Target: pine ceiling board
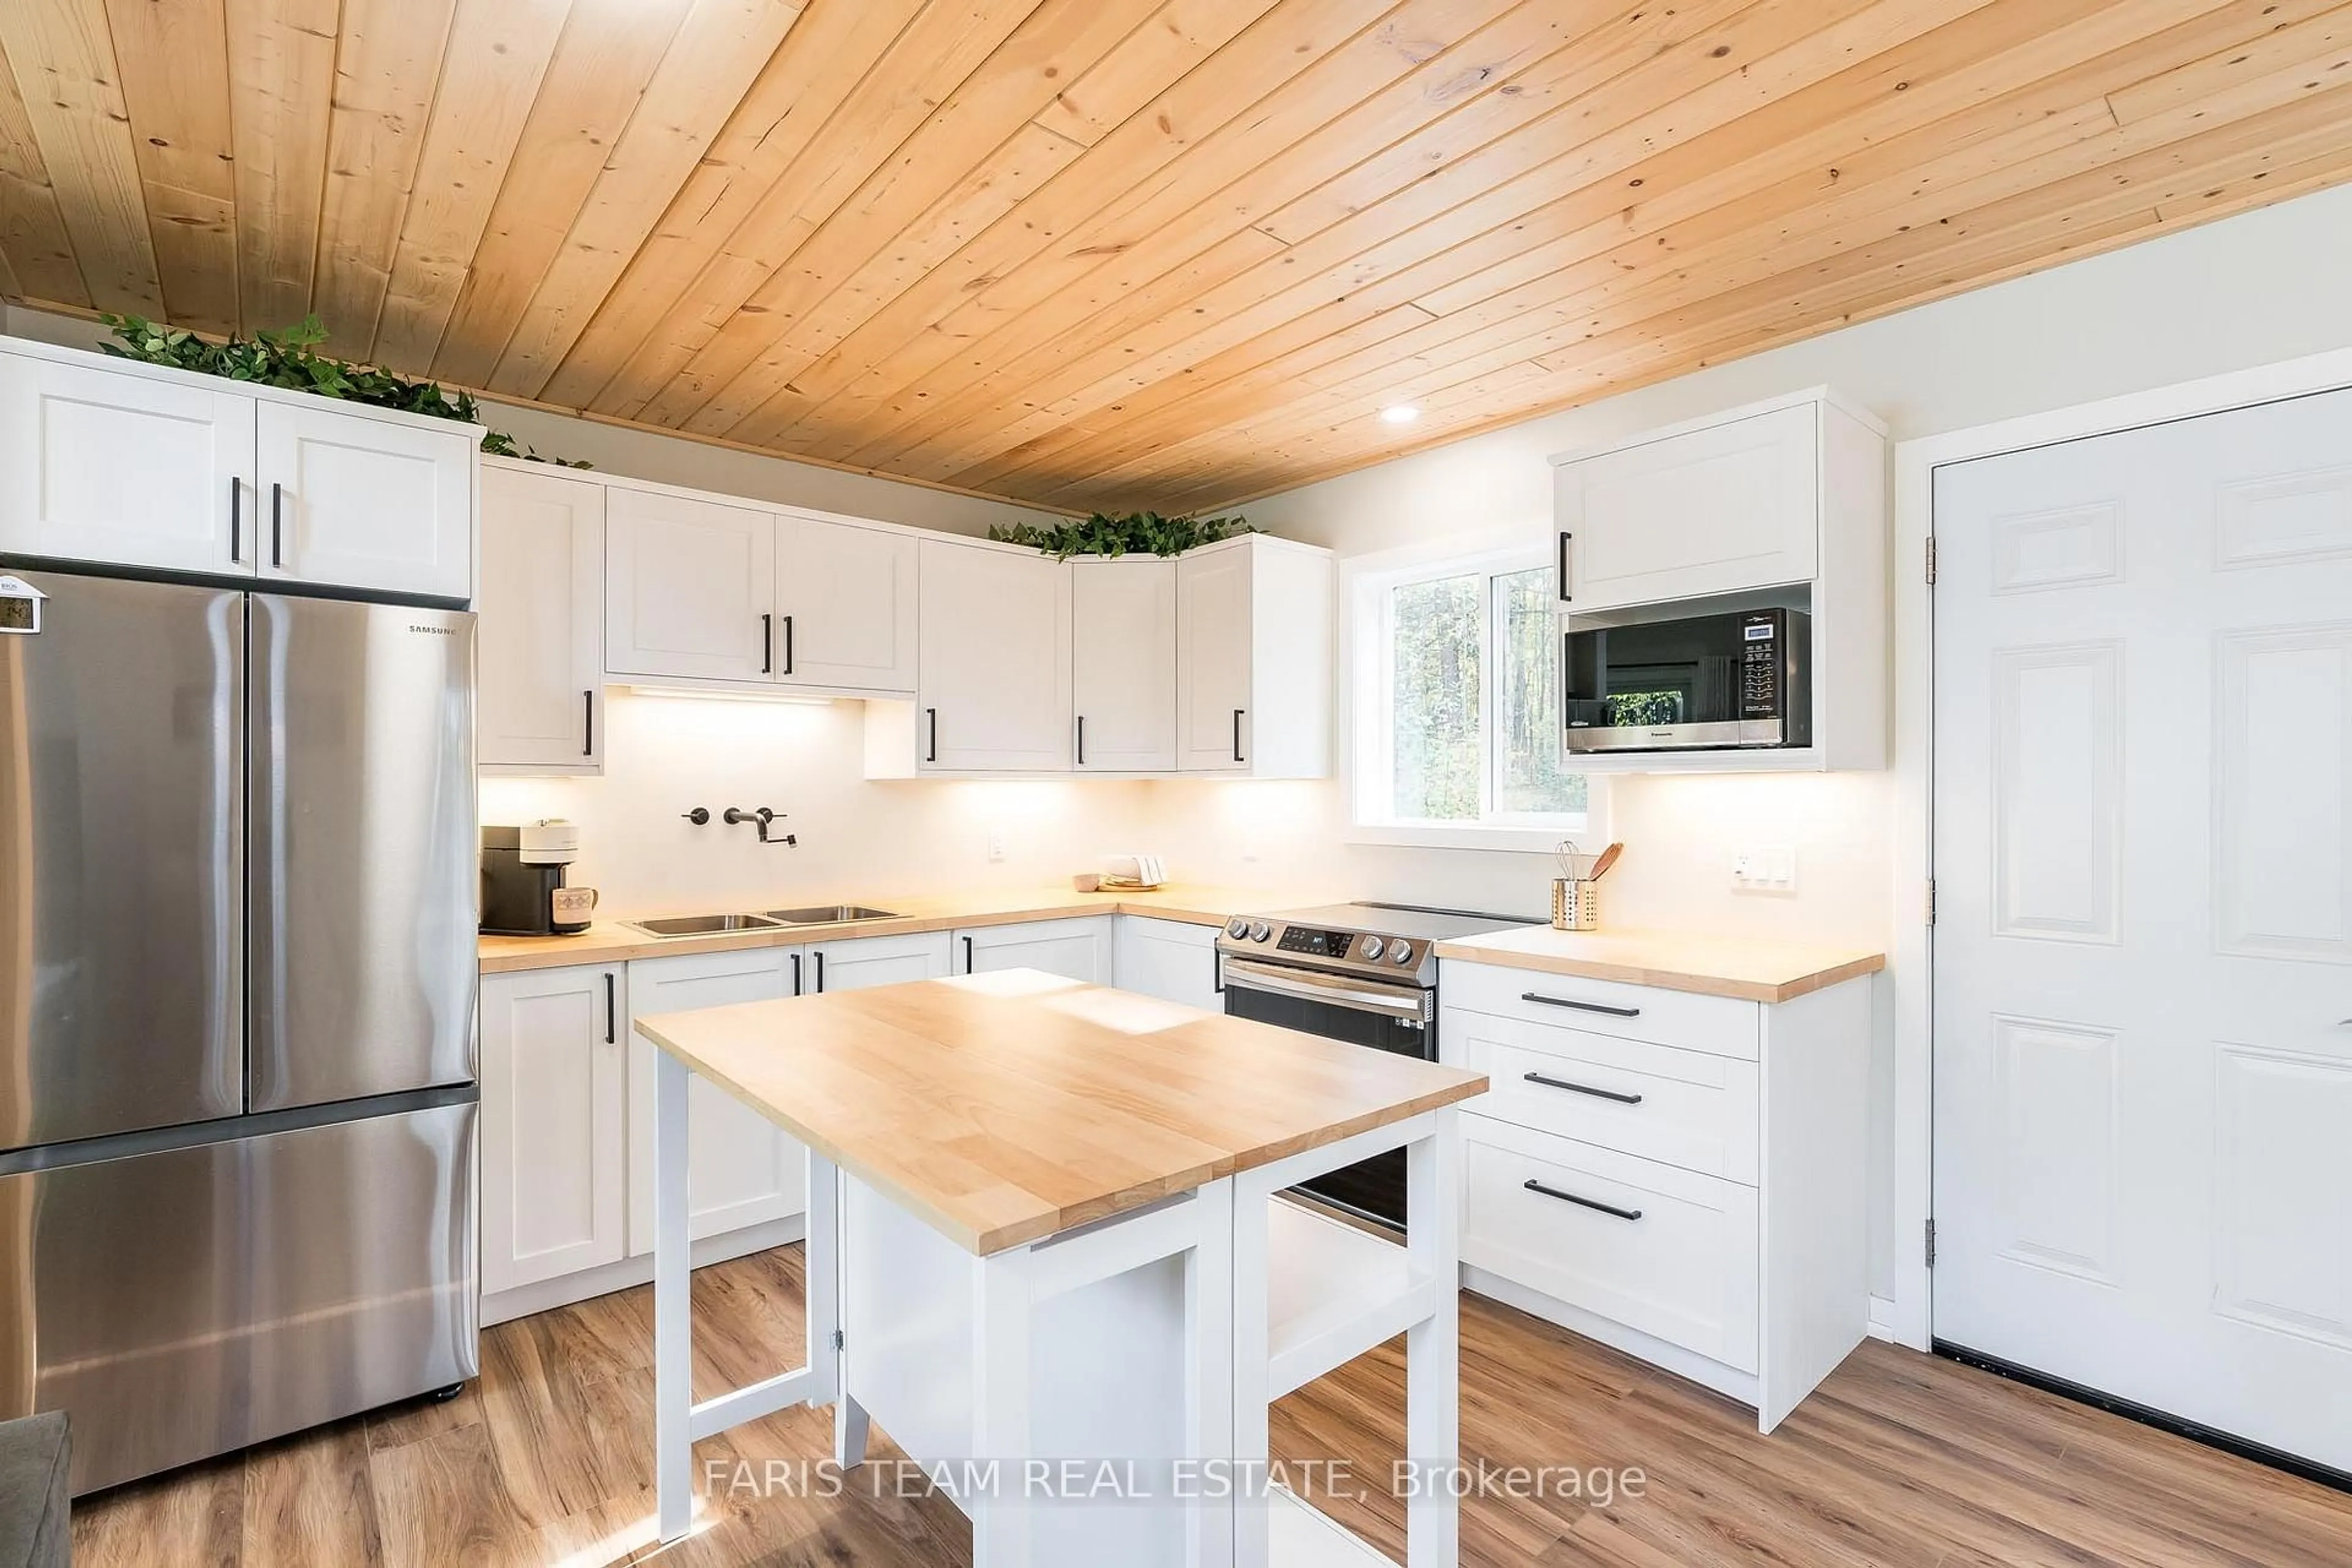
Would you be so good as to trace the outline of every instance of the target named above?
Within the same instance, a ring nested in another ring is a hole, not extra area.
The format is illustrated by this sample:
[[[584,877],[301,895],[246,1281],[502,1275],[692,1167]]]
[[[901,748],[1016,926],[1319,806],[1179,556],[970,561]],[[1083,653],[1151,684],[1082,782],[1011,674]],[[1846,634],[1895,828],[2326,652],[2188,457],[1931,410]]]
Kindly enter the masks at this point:
[[[819,200],[795,203],[799,215],[821,220],[814,235],[766,277],[741,308],[760,330],[807,354],[826,347],[1052,178],[1085,150],[1079,142],[1034,123],[1034,116],[1052,103],[1059,85],[1082,74],[1148,18],[1155,0],[1045,0],[859,184],[827,212]]]
[[[1094,67],[1069,81],[1037,118],[1039,124],[1089,147],[1095,144],[1176,79],[1224,47],[1273,6],[1278,0],[1167,0],[1154,15]]]
[[[933,5],[916,17],[873,67],[761,205],[815,226],[812,239],[926,123],[956,104],[958,92],[1037,6],[1040,0],[968,0]],[[641,413],[651,421],[724,436],[734,420],[706,417],[704,411],[772,337],[765,307],[755,294],[735,302],[734,313]],[[994,143],[940,149],[933,153],[960,176]],[[772,253],[759,256],[763,287],[788,258]]]
[[[0,4],[0,43],[13,68],[21,100],[80,270],[86,294],[97,309],[160,317],[166,314],[133,145],[101,0],[6,0]]]
[[[1512,103],[1531,93],[1507,90],[1549,61],[1590,56],[1579,44],[1615,0],[1580,5],[1511,4],[1477,29],[1433,51],[1402,50],[1377,34],[1360,36],[1321,61],[1284,96],[1297,102],[1301,123],[1293,134],[1272,110],[1204,140],[1181,164],[1207,174],[1160,184],[1149,202],[1076,236],[996,289],[982,290],[941,330],[975,335],[975,346],[892,402],[899,421],[844,455],[850,460],[894,465],[904,459],[949,472],[1028,439],[1024,420],[1050,417],[1036,376],[1066,370],[1070,348],[1177,318],[1173,306],[1230,279],[1242,266],[1228,240],[1244,228],[1267,232],[1257,216],[1361,158],[1366,148],[1382,146],[1479,101]],[[1353,105],[1334,115],[1306,91],[1319,76],[1342,86]],[[1055,325],[1048,340],[1034,324],[1004,331],[1040,303]],[[1244,142],[1257,163],[1234,178]]]
[[[0,254],[9,264],[11,294],[41,298],[83,308],[90,304],[29,118],[18,91],[14,69],[0,51]]]
[[[1296,243],[1282,259],[1287,280],[1259,275],[1180,306],[1170,300],[1155,321],[1130,322],[1121,319],[1058,334],[1072,352],[1044,384],[1024,388],[1041,417],[1023,423],[1017,411],[1002,410],[979,420],[1025,440],[1052,414],[1069,416],[1100,405],[1263,329],[1272,301],[1286,295],[1297,310],[1377,289],[1381,277],[1465,238],[1445,226],[1410,222],[1391,225],[1389,253],[1375,267],[1363,266],[1364,232],[1379,220],[1373,208]],[[1681,61],[1662,69],[1675,41],[1640,28],[1618,33],[1606,49],[1580,45],[1568,53],[1570,74],[1556,81],[1566,101],[1542,119],[1494,143],[1537,153],[1550,144],[1543,132],[1564,114],[1622,126],[1647,110],[1659,113],[1695,82]],[[1834,5],[1813,0],[1806,7],[1769,5],[1699,11],[1695,47],[1705,48],[1706,78],[1723,89],[1751,74],[1786,67],[1792,48],[1804,56],[1799,69],[1822,70],[1822,60],[1835,59],[1838,28],[1894,9],[1883,4],[1868,12],[1863,0]],[[913,471],[956,471],[1013,444],[1000,437],[923,462]],[[1914,26],[1979,0],[1923,0],[1903,9]],[[1444,174],[1412,184],[1414,196],[1444,184]],[[1399,301],[1385,296],[1360,300],[1366,313]],[[1693,113],[1684,121],[1704,130],[1705,116]],[[1082,354],[1097,342],[1111,353]],[[1206,342],[1193,342],[1205,322]],[[1654,131],[1633,145],[1652,144]]]
[[[478,388],[487,384],[515,325],[546,272],[687,13],[688,0],[574,0],[498,194],[430,368],[436,377]]]
[[[874,0],[849,5],[814,0],[682,185],[541,395],[556,403],[634,416],[751,293],[772,256],[790,255],[816,226],[789,210],[773,215],[773,231],[762,234],[761,201],[925,0]],[[733,287],[736,276],[755,279]]]
[[[861,395],[878,399],[908,378],[903,363],[928,358],[934,364],[952,353],[955,344],[937,329],[967,296],[1100,212],[1118,193],[1166,165],[1188,146],[1246,109],[1362,27],[1364,0],[1284,0],[1207,61],[1190,70],[1123,120],[1083,157],[1006,222],[992,226],[792,379],[773,400],[808,409],[827,402],[848,407]],[[793,416],[764,417],[761,427],[777,427]],[[874,365],[893,355],[891,367],[869,375]]]
[[[2125,123],[2163,113],[2202,108],[2221,118],[2225,115],[2232,94],[2250,85],[2259,90],[2262,83],[2283,71],[2341,72],[2347,46],[2352,43],[2352,10],[2336,10],[2293,26],[2276,29],[2242,46],[2223,47],[2196,63],[2111,93],[2109,101],[2119,121]],[[2315,76],[2312,86],[2323,85]]]
[[[174,321],[223,335],[237,327],[239,315],[233,154],[224,0],[107,0],[106,12],[167,312]]]
[[[438,92],[425,132],[412,195],[402,221],[372,357],[387,365],[417,372],[428,368],[446,327],[562,27],[571,0],[457,0]]]
[[[331,353],[363,360],[370,357],[454,19],[455,0],[344,0],[335,67],[335,82],[313,295]]]
[[[226,0],[240,315],[246,331],[271,330],[299,321],[310,309],[333,93],[339,0]]]
[[[698,0],[674,39],[511,337],[489,382],[492,389],[536,398],[711,142],[803,13],[801,0]]]

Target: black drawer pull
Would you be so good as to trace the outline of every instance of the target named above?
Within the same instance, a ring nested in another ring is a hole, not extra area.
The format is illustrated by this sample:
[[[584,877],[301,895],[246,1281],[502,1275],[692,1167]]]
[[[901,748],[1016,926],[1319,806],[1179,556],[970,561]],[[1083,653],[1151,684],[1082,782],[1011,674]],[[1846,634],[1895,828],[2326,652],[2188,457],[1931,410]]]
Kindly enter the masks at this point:
[[[1639,1221],[1643,1216],[1643,1210],[1629,1209],[1555,1189],[1531,1177],[1523,1183],[1524,1188],[1549,1197],[1603,1213],[1629,1221]]]
[[[1639,1016],[1642,1009],[1636,1007],[1622,1007],[1578,1000],[1550,996],[1532,992],[1522,993],[1523,1001],[1628,1018]]]
[[[1522,1076],[1526,1081],[1628,1105],[1637,1105],[1643,1102],[1643,1096],[1621,1092],[1552,1078],[1530,1070]]]

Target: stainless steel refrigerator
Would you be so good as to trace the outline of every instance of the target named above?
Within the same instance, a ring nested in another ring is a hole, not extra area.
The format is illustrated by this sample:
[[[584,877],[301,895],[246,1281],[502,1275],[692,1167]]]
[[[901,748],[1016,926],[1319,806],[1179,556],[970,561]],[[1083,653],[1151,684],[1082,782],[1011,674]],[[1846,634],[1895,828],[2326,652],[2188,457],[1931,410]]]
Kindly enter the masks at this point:
[[[0,1416],[61,1408],[73,1417],[74,1490],[84,1492],[465,1380],[478,1372],[474,1199],[476,911],[471,616],[465,612],[21,570],[47,595],[37,633],[0,637]]]

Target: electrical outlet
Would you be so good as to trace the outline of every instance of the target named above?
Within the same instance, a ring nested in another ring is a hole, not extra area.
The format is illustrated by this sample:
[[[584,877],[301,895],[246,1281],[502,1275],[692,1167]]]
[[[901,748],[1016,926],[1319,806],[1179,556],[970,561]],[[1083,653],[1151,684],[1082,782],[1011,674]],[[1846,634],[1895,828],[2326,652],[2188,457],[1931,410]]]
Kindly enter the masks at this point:
[[[987,858],[990,862],[1003,862],[1005,858],[1005,831],[1002,825],[991,825],[987,831],[986,842]]]
[[[1796,856],[1792,847],[1781,846],[1745,848],[1732,855],[1731,883],[1733,890],[1788,894],[1796,889]]]

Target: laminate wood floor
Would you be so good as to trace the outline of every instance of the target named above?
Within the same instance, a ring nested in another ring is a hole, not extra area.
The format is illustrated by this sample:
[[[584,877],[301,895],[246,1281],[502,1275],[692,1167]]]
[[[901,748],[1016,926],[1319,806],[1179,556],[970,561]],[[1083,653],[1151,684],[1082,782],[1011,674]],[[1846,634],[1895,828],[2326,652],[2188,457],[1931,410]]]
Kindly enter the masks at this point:
[[[1743,1408],[1512,1310],[1465,1295],[1462,1320],[1465,1459],[1644,1472],[1641,1496],[1469,1500],[1464,1510],[1465,1563],[1519,1568],[1685,1568],[1759,1563],[1798,1568],[1951,1568],[2048,1564],[2319,1568],[2352,1564],[2352,1498],[1958,1365],[1868,1342],[1769,1440]],[[486,1564],[507,1568],[603,1568],[656,1556],[651,1540],[651,1292],[640,1289],[488,1330],[482,1376],[456,1399],[371,1414],[79,1503],[72,1533],[79,1567]],[[877,1498],[855,1485],[836,1496],[709,1497],[705,1529],[658,1558],[666,1568],[707,1564],[954,1565],[970,1562],[968,1527],[947,1500]],[[705,1269],[694,1278],[698,1397],[780,1369],[800,1344],[800,1250],[795,1246]],[[1286,1458],[1342,1458],[1359,1477],[1382,1477],[1402,1446],[1401,1341],[1286,1398],[1276,1411],[1276,1452]],[[830,1454],[830,1412],[800,1409],[698,1445],[697,1458],[795,1465]],[[1402,1508],[1378,1493],[1332,1510],[1401,1557]],[[896,1454],[877,1428],[874,1455]]]

